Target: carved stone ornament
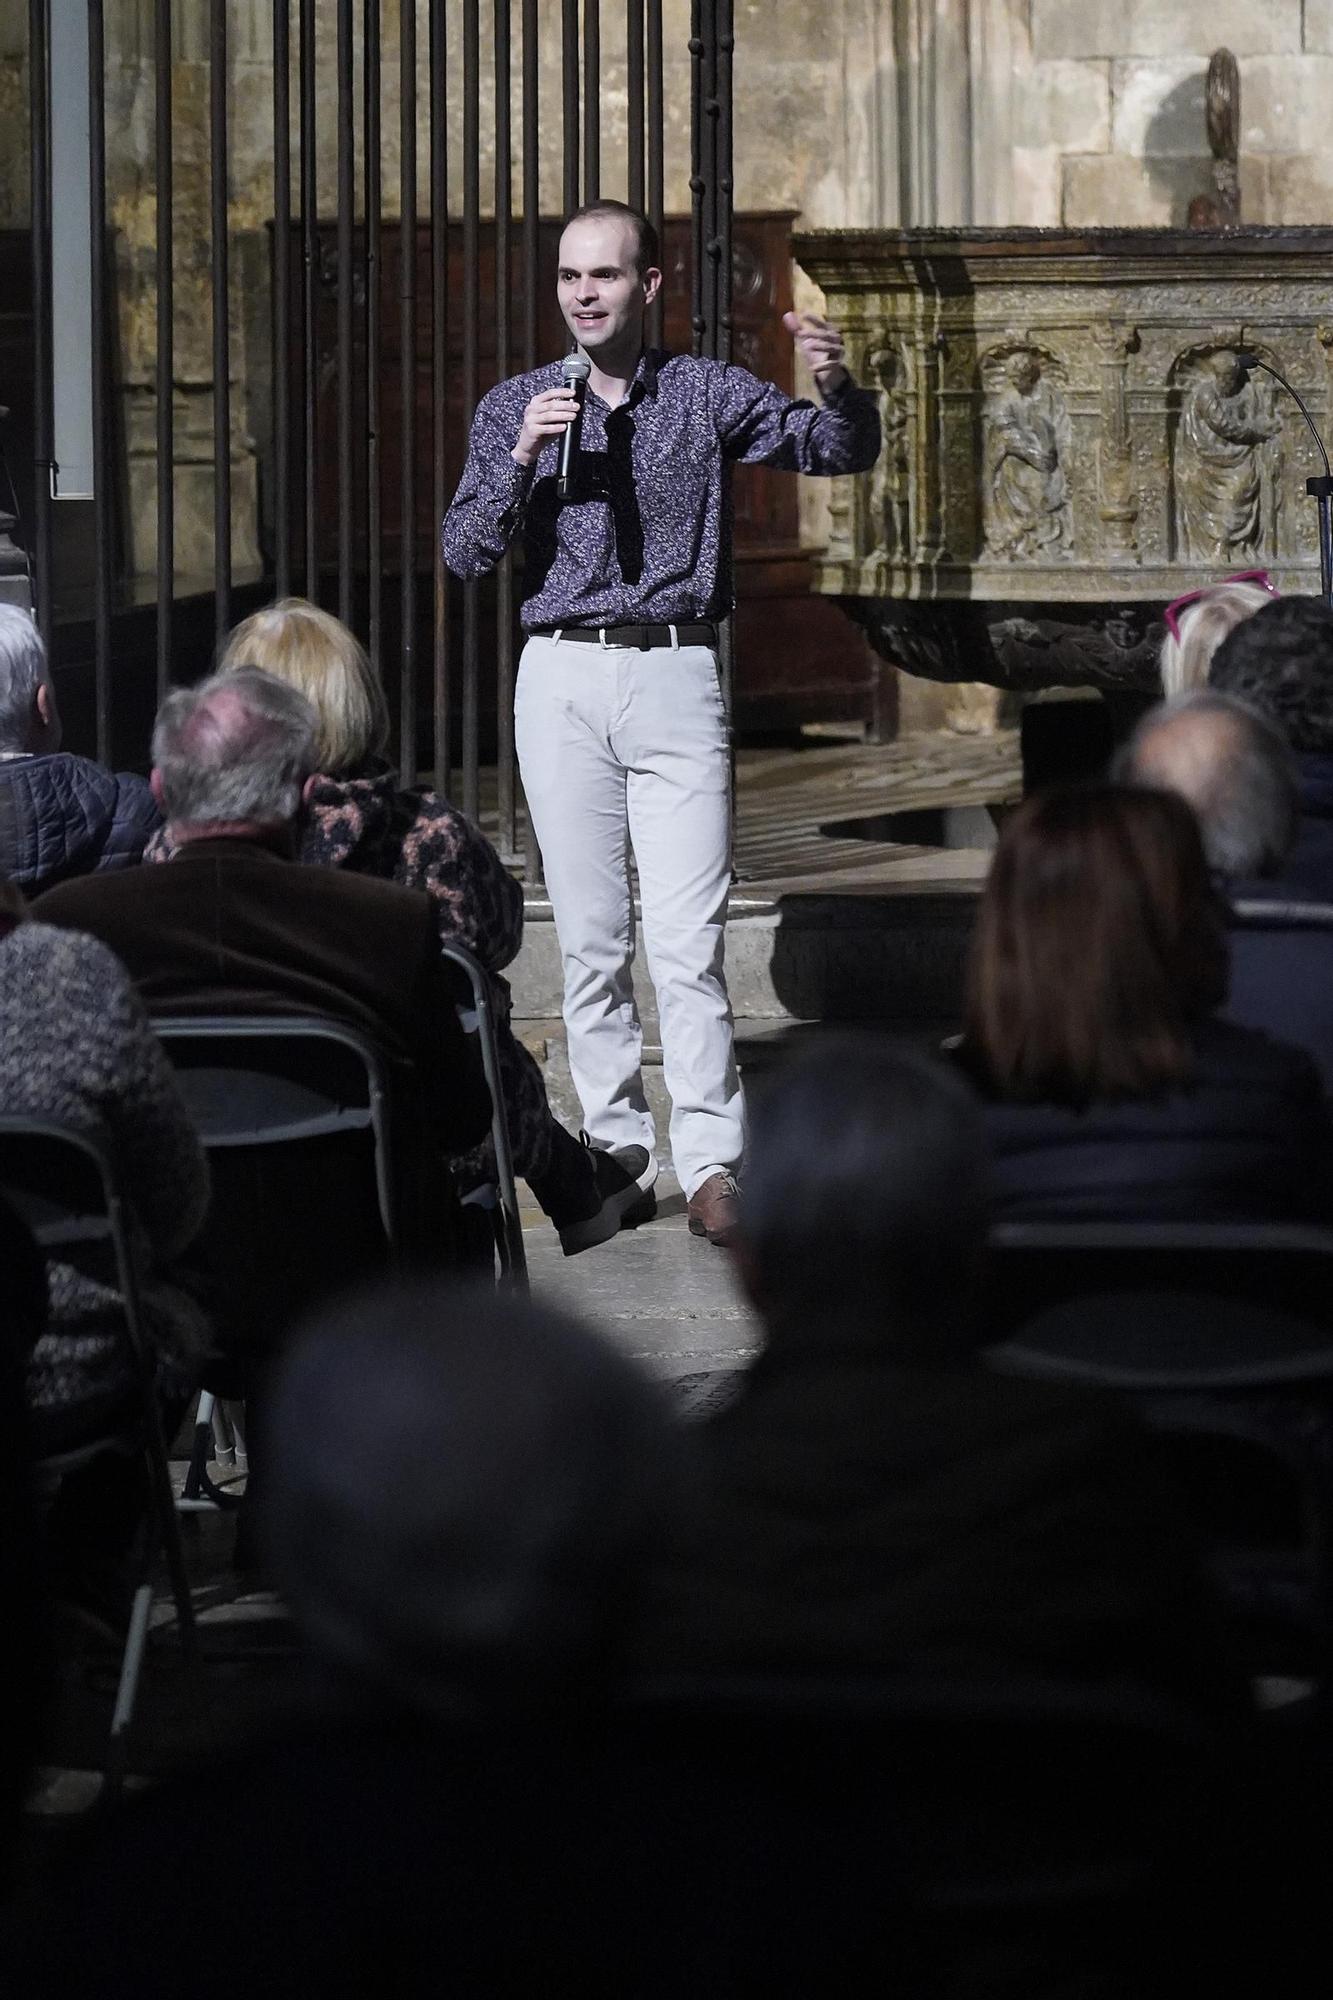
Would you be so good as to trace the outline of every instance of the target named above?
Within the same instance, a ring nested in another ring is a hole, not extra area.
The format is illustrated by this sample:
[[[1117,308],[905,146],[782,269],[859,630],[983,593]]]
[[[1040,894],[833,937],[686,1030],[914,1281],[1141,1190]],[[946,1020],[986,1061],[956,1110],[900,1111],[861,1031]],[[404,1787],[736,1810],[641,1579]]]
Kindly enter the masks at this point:
[[[1182,556],[1207,566],[1256,557],[1264,547],[1274,545],[1282,463],[1279,440],[1282,428],[1266,379],[1246,379],[1234,350],[1224,348],[1200,356],[1189,368],[1174,456],[1173,475],[1177,545]]]
[[[1063,396],[1043,368],[1043,356],[1030,346],[988,356],[981,369],[987,392],[983,420],[982,512],[986,555],[994,558],[1063,557],[1070,551],[1071,521],[1066,471],[1070,442],[1070,423]]]
[[[1299,415],[1260,373],[1243,380],[1236,354],[1251,349],[1292,380],[1323,424],[1333,411],[1333,329],[1326,306],[1333,228],[1196,230],[984,230],[844,231],[797,234],[794,251],[844,334],[860,378],[879,394],[886,449],[873,473],[834,482],[833,535],[816,572],[820,591],[874,605],[865,622],[889,655],[916,671],[1022,688],[1087,680],[1107,686],[1152,686],[1164,604],[1232,569],[1263,565],[1283,592],[1319,590],[1317,515],[1304,494],[1304,478],[1321,469]],[[903,618],[907,604],[937,607],[921,621]],[[955,646],[942,629],[952,619],[960,635]]]

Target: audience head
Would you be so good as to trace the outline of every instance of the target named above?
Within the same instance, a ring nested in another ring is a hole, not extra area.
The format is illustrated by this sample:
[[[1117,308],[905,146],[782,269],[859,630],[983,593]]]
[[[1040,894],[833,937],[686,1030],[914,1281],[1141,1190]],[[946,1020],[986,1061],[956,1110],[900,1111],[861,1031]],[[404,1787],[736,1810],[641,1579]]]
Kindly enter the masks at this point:
[[[1283,736],[1270,722],[1233,697],[1204,690],[1188,694],[1150,710],[1115,758],[1112,775],[1121,783],[1176,792],[1188,802],[1198,818],[1206,859],[1214,874],[1227,882],[1277,875],[1294,842],[1299,822],[1299,792],[1295,762]]]
[[[946,1361],[976,1345],[976,1303],[989,1216],[990,1191],[985,1137],[974,1097],[951,1071],[884,1038],[846,1033],[798,1056],[780,1072],[754,1105],[738,1255],[742,1276],[765,1320],[774,1350],[806,1340],[849,1339],[904,1362]]]
[[[53,687],[48,674],[45,650],[38,628],[27,610],[0,602],[0,753],[17,754],[51,753],[60,747],[61,725]]]
[[[1210,664],[1220,644],[1234,628],[1274,601],[1275,595],[1272,585],[1246,578],[1234,578],[1204,588],[1166,607],[1166,634],[1160,653],[1160,670],[1163,695],[1170,698],[1207,684]]]
[[[213,675],[193,687],[173,689],[160,705],[152,745],[154,792],[177,840],[211,832],[255,832],[285,827],[297,818],[305,782],[314,769],[315,713],[300,692],[265,672],[251,668]]]
[[[1196,819],[1184,801],[1169,792],[1099,786],[1032,797],[1005,822],[981,900],[968,965],[962,1054],[982,1087],[1003,1097],[1086,1106],[1095,1100],[1149,1095],[1185,1081],[1192,1065],[1191,1030],[1226,997],[1227,961],[1223,911],[1209,874]]]
[[[1318,598],[1292,595],[1275,601],[1235,628],[1218,648],[1208,674],[1211,687],[1241,699],[1271,719],[1295,751],[1333,753],[1333,612]]]
[[[316,716],[315,770],[331,774],[349,772],[384,753],[389,737],[389,720],[383,689],[360,642],[341,621],[302,598],[286,598],[248,617],[231,632],[221,656],[218,670],[226,672],[243,667],[257,667],[299,690],[312,705]]]
[[[266,1425],[272,1475],[264,1497],[264,1524],[275,1580],[292,1608],[314,1662],[352,1694],[420,1714],[532,1711],[604,1696],[627,1654],[646,1572],[676,1524],[683,1441],[651,1379],[580,1325],[514,1297],[424,1279],[381,1287],[343,1302],[295,1337],[276,1374]]]

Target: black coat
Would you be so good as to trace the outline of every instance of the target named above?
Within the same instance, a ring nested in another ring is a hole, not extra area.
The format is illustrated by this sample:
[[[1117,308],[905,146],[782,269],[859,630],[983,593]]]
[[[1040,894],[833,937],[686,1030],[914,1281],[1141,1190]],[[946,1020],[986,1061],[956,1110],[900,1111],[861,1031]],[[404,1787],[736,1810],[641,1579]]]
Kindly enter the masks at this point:
[[[1317,1071],[1309,1055],[1248,1028],[1214,1018],[1197,1033],[1195,1073],[1189,1086],[1156,1098],[1095,1103],[1083,1111],[1056,1104],[990,1101],[985,1108],[994,1161],[997,1220],[1192,1221],[1333,1221],[1333,1129]]]
[[[162,820],[146,780],[135,775],[114,773],[89,760],[65,752],[0,760],[0,869],[32,896],[63,880],[101,870],[127,869],[139,863],[146,843]]]

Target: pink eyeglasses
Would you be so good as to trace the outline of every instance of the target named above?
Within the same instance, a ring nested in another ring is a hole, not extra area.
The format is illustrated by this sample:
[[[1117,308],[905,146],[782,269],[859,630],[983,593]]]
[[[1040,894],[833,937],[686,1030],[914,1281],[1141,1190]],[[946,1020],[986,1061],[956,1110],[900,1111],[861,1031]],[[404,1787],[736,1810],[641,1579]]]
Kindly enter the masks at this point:
[[[1266,570],[1250,570],[1230,575],[1220,581],[1198,588],[1179,597],[1167,606],[1163,615],[1167,629],[1175,640],[1180,644],[1179,615],[1185,608],[1209,595],[1212,591],[1230,583],[1253,582],[1274,598],[1280,595]]]

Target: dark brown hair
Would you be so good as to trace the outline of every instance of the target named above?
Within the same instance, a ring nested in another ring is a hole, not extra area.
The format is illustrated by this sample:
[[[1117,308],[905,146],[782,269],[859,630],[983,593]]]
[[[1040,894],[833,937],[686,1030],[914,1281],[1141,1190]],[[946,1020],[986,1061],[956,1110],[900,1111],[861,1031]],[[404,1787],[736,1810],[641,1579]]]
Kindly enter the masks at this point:
[[[1005,824],[981,903],[968,966],[962,1058],[980,1085],[1004,1097],[1085,1105],[1097,1099],[1150,1095],[1185,1081],[1192,1066],[1191,1029],[1226,997],[1227,961],[1223,913],[1208,873],[1197,824],[1188,806],[1174,794],[1098,786],[1031,798]]]
[[[636,232],[636,267],[641,277],[648,269],[657,268],[660,254],[657,231],[647,217],[640,211],[615,199],[604,198],[589,202],[569,216],[565,221],[564,228],[584,220],[602,216],[615,217],[628,222]]]

